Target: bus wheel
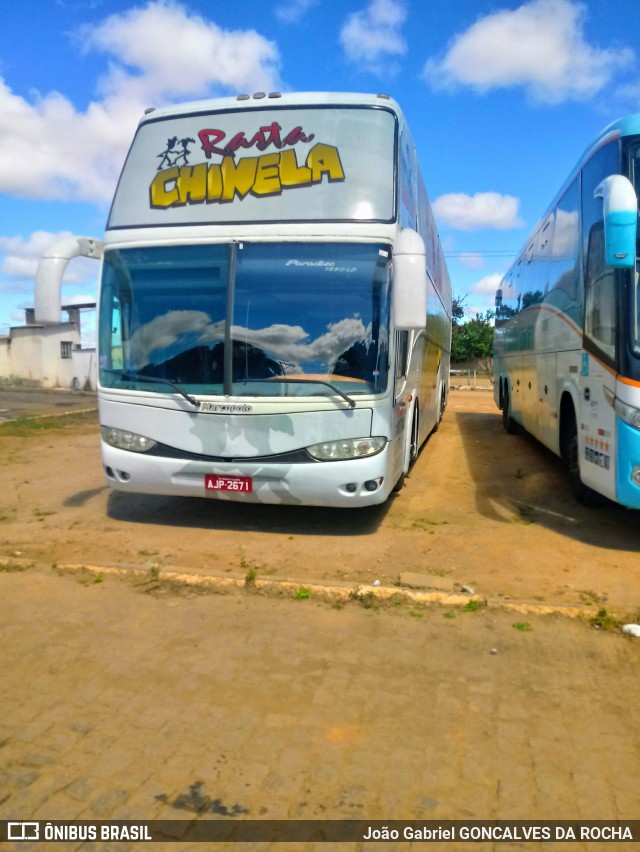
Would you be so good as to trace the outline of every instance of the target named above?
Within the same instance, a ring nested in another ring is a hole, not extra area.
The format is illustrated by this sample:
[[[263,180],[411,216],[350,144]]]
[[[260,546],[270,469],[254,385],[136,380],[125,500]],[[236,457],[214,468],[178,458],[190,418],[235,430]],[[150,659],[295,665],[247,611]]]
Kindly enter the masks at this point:
[[[518,430],[517,424],[511,416],[509,392],[507,387],[504,388],[504,397],[502,409],[502,414],[503,426],[508,434],[516,434]]]
[[[392,489],[392,493],[399,493],[404,486],[405,478],[404,472],[399,478],[395,484]]]
[[[441,386],[439,398],[439,404],[436,422],[434,427],[432,431],[434,433],[438,430],[440,423],[443,417],[446,406],[446,398],[445,393],[444,386]]]
[[[605,505],[607,501],[605,497],[583,483],[580,476],[579,457],[579,444],[577,426],[575,415],[572,413],[565,442],[565,458],[570,478],[572,491],[577,501],[586,507],[593,508]]]

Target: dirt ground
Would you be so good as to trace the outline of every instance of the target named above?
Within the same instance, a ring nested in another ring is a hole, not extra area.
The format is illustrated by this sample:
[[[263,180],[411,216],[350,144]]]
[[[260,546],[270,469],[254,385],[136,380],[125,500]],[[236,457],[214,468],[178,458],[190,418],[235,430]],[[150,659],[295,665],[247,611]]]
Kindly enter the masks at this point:
[[[529,603],[538,607],[581,607],[594,614],[603,609],[626,620],[640,620],[640,515],[616,506],[588,510],[575,503],[559,461],[527,435],[506,435],[490,390],[452,390],[441,427],[428,441],[402,491],[381,508],[353,511],[224,503],[208,499],[166,498],[110,492],[101,470],[96,413],[47,419],[47,429],[30,428],[18,422],[0,423],[0,461],[3,487],[0,496],[0,558],[6,564],[129,566],[147,569],[156,576],[175,571],[241,578],[251,576],[291,581],[297,584],[372,584],[395,587],[406,571],[433,578],[433,588],[455,591],[468,586],[491,604]],[[0,409],[11,409],[9,394],[1,391]],[[77,399],[74,408],[86,408],[95,398]]]

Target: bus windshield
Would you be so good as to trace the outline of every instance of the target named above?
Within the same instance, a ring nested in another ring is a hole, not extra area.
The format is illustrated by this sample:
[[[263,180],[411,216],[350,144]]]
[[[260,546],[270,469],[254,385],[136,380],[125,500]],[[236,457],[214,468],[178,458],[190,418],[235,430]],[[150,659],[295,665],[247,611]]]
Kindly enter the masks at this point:
[[[386,389],[389,369],[389,248],[378,244],[328,243],[243,243],[135,248],[105,252],[100,311],[100,379],[102,386],[168,393],[167,381],[190,393],[244,396],[299,396],[383,393]]]

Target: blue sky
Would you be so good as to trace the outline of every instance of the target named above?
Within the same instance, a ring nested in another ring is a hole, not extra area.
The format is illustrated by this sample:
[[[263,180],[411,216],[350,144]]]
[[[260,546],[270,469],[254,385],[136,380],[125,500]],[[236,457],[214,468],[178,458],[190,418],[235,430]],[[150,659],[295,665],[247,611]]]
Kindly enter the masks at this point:
[[[67,233],[101,237],[111,195],[138,120],[146,107],[209,97],[265,90],[387,92],[400,103],[412,128],[427,189],[436,213],[454,290],[471,316],[492,306],[496,283],[593,136],[619,115],[640,111],[640,18],[633,0],[314,0],[248,0],[133,3],[122,0],[41,0],[37,3],[4,3],[0,42],[0,331],[24,323],[24,308],[33,304],[33,284],[38,257],[48,245]],[[80,260],[69,265],[62,301],[73,303],[95,299],[97,263]]]

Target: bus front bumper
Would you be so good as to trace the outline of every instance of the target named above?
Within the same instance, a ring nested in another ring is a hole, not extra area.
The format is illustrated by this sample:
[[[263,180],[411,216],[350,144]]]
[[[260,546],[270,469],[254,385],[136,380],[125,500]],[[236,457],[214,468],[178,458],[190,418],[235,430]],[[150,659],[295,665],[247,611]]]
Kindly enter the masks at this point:
[[[619,503],[629,508],[640,509],[640,431],[625,423],[618,417],[617,424],[617,451],[616,482],[616,498]]]
[[[107,481],[111,488],[124,492],[174,496],[187,496],[250,503],[339,507],[364,507],[386,502],[395,483],[388,478],[388,462],[391,446],[388,442],[382,451],[373,456],[345,461],[315,462],[291,464],[260,462],[211,463],[203,460],[189,461],[153,456],[121,450],[101,442],[102,459]],[[218,479],[223,479],[228,486],[234,479],[243,490],[217,490]]]

